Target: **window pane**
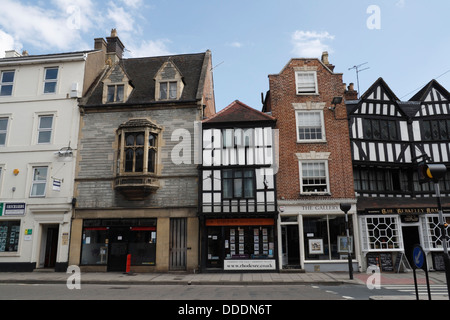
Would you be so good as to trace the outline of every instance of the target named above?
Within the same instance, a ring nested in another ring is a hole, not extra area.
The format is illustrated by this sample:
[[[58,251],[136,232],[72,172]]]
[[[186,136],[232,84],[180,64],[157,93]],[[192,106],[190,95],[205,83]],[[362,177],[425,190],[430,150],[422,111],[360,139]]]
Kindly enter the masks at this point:
[[[167,99],[167,82],[163,82],[161,83],[160,84],[160,99]]]
[[[34,173],[33,180],[36,181],[46,181],[47,177],[47,173],[48,169],[47,167],[39,167],[34,169]]]
[[[6,133],[1,133],[0,131],[0,145],[5,145],[6,143]]]
[[[242,192],[242,179],[240,178],[235,178],[234,181],[234,185],[233,183],[234,189],[234,197],[238,198],[242,197],[243,193]]]
[[[107,252],[108,246],[107,242],[108,235],[107,237],[108,232],[106,227],[100,227],[98,228],[86,228],[83,232],[83,237],[81,261],[81,265],[106,265],[107,261]],[[90,241],[86,241],[87,238]]]
[[[135,137],[133,133],[127,133],[126,136],[126,146],[134,146]]]
[[[124,85],[119,85],[117,86],[116,101],[115,99],[116,103],[118,101],[123,101],[124,99]]]
[[[56,91],[56,82],[46,82],[44,88],[44,93],[55,93]]]
[[[39,128],[42,129],[47,128],[45,129],[50,129],[52,128],[53,116],[42,116],[38,119],[40,119]]]
[[[134,153],[133,149],[129,148],[125,150],[125,172],[132,172],[133,170],[133,163]]]
[[[143,168],[144,152],[143,148],[138,148],[137,150],[136,148],[135,155],[136,159],[135,160],[135,168],[134,172],[143,172]]]
[[[38,143],[50,143],[51,139],[51,131],[40,131],[38,135]]]
[[[172,99],[176,99],[177,97],[177,84],[176,82],[172,82],[170,83],[169,94],[169,98]]]
[[[46,80],[56,80],[58,75],[58,68],[48,68],[50,69],[46,69],[45,81]]]
[[[228,199],[232,198],[232,180],[230,179],[224,179],[222,180],[223,184],[223,198]]]
[[[139,133],[138,135],[137,133],[136,141],[136,145],[142,146],[144,145],[145,137],[144,133]]]
[[[153,146],[152,147],[156,146],[156,139],[154,135],[152,134],[150,134],[149,137],[149,146]]]
[[[156,153],[157,152],[153,149],[149,149],[148,154],[148,172],[155,172]]]
[[[0,131],[5,131],[7,130],[8,118],[0,118]]]
[[[114,102],[115,86],[108,86],[107,91],[107,102]]]
[[[14,82],[14,78],[15,72],[13,71],[2,72],[2,83],[10,83]]]
[[[12,85],[1,85],[0,92],[0,96],[10,96],[12,95],[12,91],[13,87]]]

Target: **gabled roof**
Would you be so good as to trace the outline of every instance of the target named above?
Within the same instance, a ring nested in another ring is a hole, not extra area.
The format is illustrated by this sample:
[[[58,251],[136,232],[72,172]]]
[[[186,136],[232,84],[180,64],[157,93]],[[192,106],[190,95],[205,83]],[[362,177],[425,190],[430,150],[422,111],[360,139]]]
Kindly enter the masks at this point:
[[[387,84],[382,77],[379,77],[372,85],[361,97],[361,99],[369,99],[384,100],[388,100],[394,102],[400,101],[400,100],[394,93]],[[378,88],[382,89],[378,92],[377,90]]]
[[[450,100],[450,94],[439,82],[434,79],[433,79],[420,90],[412,97],[408,100],[411,101],[427,101],[429,97],[430,91],[433,89],[435,89],[439,95],[439,97],[432,97],[435,99],[440,100],[444,99],[446,100]]]
[[[203,124],[219,124],[236,123],[243,124],[241,123],[264,122],[268,122],[275,123],[276,119],[273,117],[264,113],[254,109],[243,103],[238,100],[236,100],[214,115],[207,119],[203,120]]]
[[[204,83],[203,75],[205,75],[204,70],[210,56],[207,51],[206,53],[187,54],[167,56],[139,58],[123,59],[120,62],[121,67],[128,77],[130,82],[134,88],[125,104],[130,105],[157,102],[161,102],[155,100],[155,82],[154,78],[164,63],[170,60],[173,63],[183,76],[184,87],[181,98],[172,102],[194,101],[199,100],[198,93]],[[105,78],[101,78],[85,98],[83,105],[85,107],[102,105],[103,88],[102,82]]]

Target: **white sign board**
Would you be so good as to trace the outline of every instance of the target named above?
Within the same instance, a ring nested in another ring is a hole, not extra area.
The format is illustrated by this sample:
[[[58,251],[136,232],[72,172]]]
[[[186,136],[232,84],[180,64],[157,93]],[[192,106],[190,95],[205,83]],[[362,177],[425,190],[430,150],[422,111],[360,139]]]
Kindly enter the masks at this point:
[[[224,270],[251,270],[255,271],[260,270],[274,270],[276,269],[275,260],[225,260],[224,263]]]

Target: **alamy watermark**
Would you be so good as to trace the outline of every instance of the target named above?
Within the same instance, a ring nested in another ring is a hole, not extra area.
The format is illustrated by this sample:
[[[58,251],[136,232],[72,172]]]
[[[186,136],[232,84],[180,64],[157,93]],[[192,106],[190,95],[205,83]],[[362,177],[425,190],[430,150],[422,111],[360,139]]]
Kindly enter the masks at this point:
[[[371,15],[366,19],[366,25],[368,29],[373,30],[380,30],[381,28],[381,10],[379,6],[377,5],[371,5],[367,8],[366,13]]]

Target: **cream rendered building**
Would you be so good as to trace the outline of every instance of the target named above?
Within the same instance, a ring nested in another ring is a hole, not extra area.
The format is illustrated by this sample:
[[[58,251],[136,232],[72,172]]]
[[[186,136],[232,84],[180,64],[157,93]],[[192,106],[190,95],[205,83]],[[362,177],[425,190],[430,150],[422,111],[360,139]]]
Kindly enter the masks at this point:
[[[80,115],[78,107],[78,100],[97,76],[104,64],[105,54],[101,49],[91,51],[44,55],[29,55],[25,52],[21,55],[13,51],[6,52],[6,57],[0,60],[0,271],[31,271],[37,268],[53,268],[57,271],[67,270],[72,210],[74,202],[73,189]]]

